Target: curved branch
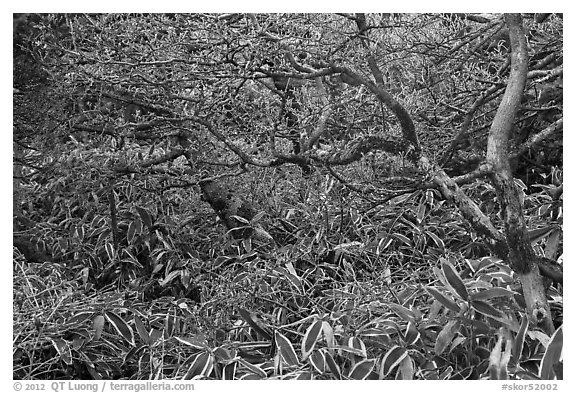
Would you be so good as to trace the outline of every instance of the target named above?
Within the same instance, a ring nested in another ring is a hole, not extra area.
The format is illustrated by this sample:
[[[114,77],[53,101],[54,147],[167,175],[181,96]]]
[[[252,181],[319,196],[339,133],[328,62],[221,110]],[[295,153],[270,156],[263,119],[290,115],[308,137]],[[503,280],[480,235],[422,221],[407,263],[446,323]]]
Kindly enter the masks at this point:
[[[551,124],[543,130],[533,135],[525,142],[518,147],[511,155],[511,157],[517,157],[526,152],[538,143],[542,141],[563,128],[563,118],[558,119],[558,120]]]
[[[369,67],[378,87],[384,90],[384,77],[382,72],[378,66],[376,61],[373,55],[370,51],[369,46],[369,39],[367,35],[368,27],[366,21],[366,16],[362,13],[358,13],[356,16],[356,22],[359,32],[359,36],[361,40],[362,45],[366,52],[366,56]]]
[[[315,129],[309,136],[301,148],[304,151],[310,150],[312,147],[326,131],[326,122],[332,113],[333,105],[328,103],[328,93],[324,85],[321,76],[317,76],[315,78],[316,89],[320,92],[321,96],[320,97],[324,106],[317,125]],[[318,70],[306,65],[301,64],[296,60],[291,52],[287,51],[286,56],[291,64],[297,71],[315,75],[317,75]],[[320,70],[325,72],[328,70]]]
[[[333,72],[344,74],[356,83],[364,85],[382,102],[386,105],[389,110],[396,116],[399,122],[404,138],[412,144],[416,153],[415,157],[421,154],[421,147],[417,135],[414,123],[408,111],[389,93],[361,75],[347,67],[334,65],[330,67]]]
[[[404,139],[393,137],[370,136],[353,141],[344,148],[332,154],[328,153],[324,155],[316,154],[311,154],[310,158],[316,161],[320,161],[327,165],[347,165],[352,163],[361,159],[363,155],[371,151],[381,151],[393,154],[399,154],[408,150],[408,144]]]

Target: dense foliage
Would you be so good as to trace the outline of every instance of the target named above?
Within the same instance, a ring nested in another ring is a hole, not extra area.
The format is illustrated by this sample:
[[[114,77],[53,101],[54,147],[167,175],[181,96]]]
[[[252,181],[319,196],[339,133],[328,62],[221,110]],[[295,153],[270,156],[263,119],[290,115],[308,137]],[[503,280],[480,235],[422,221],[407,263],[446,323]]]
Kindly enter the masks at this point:
[[[509,31],[501,16],[461,14],[373,15],[277,14],[14,15],[14,378],[67,379],[190,379],[562,379],[562,281],[554,274],[543,277],[554,330],[549,331],[532,323],[515,269],[494,249],[496,244],[440,186],[434,170],[425,171],[414,157],[427,156],[449,175],[496,230],[508,231],[505,207],[484,165],[490,130],[511,74]],[[510,139],[510,161],[531,247],[540,262],[556,267],[562,263],[562,61],[562,15],[525,14],[523,20],[529,54],[527,80]],[[199,186],[206,178],[219,182],[257,211],[254,216],[234,216],[242,227],[258,229],[265,237],[233,236],[202,197]]]

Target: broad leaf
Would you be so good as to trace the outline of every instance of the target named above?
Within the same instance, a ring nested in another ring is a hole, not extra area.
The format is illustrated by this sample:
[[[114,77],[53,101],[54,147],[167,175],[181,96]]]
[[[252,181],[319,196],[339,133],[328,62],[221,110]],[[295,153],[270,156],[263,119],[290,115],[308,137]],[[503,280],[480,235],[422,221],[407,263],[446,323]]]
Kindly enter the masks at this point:
[[[95,341],[99,340],[103,332],[104,324],[105,324],[105,320],[104,316],[100,315],[96,315],[93,320],[93,324],[94,334],[92,340]]]
[[[312,373],[308,371],[306,371],[298,374],[298,376],[294,379],[299,380],[312,380],[313,378]]]
[[[196,349],[202,350],[206,349],[207,346],[205,341],[201,340],[197,340],[196,338],[192,337],[177,337],[176,335],[175,339],[180,342],[186,345]]]
[[[541,362],[540,367],[540,378],[544,380],[550,380],[555,379],[555,374],[554,367],[561,362],[563,355],[563,326],[560,326],[553,334]]]
[[[334,331],[332,327],[327,321],[323,321],[322,324],[322,329],[327,345],[328,348],[334,348],[336,344],[335,336],[334,335]]]
[[[445,246],[443,241],[434,233],[430,231],[424,231],[435,243],[436,245],[440,250],[443,254],[445,251]]]
[[[131,221],[128,227],[128,229],[126,235],[127,240],[128,244],[133,244],[133,241],[137,233],[137,231],[138,227],[135,221]]]
[[[390,235],[390,236],[400,241],[409,247],[412,247],[413,245],[409,238],[399,233],[394,233]]]
[[[479,312],[485,315],[490,317],[501,318],[503,317],[500,311],[494,308],[494,307],[487,303],[483,301],[478,301],[474,300],[470,302],[473,308]]]
[[[142,223],[150,230],[153,226],[153,222],[152,218],[150,214],[146,209],[137,206],[135,207],[142,220]]]
[[[258,333],[263,337],[268,340],[272,340],[272,336],[267,330],[264,326],[262,326],[257,322],[254,319],[251,315],[249,311],[245,310],[246,309],[239,308],[238,310],[240,315],[244,321],[246,321],[249,325],[251,327]]]
[[[134,316],[134,321],[137,333],[145,344],[148,345],[150,344],[150,336],[144,324],[138,316]]]
[[[408,355],[406,348],[394,346],[385,354],[382,360],[379,375],[379,379],[383,379],[390,374],[390,373],[395,367],[399,365],[402,360]]]
[[[129,325],[118,315],[110,311],[105,311],[105,317],[114,328],[130,345],[135,346],[134,335],[133,331]]]
[[[399,316],[399,317],[408,322],[414,322],[416,321],[416,317],[412,311],[398,304],[391,303],[387,305]]]
[[[327,366],[337,379],[341,381],[342,377],[340,368],[332,356],[329,352],[324,352],[325,357]]]
[[[115,260],[115,256],[116,256],[115,252],[114,247],[111,243],[107,242],[105,244],[105,249],[109,259],[110,260],[112,261]]]
[[[309,356],[318,340],[322,332],[322,320],[317,320],[309,326],[302,340],[301,353],[302,351],[302,360],[305,360]]]
[[[405,345],[407,346],[416,344],[422,335],[420,333],[413,322],[409,322],[406,329],[404,336]]]
[[[450,344],[457,332],[459,327],[460,327],[460,323],[456,320],[450,320],[443,328],[438,335],[436,339],[434,350],[435,354],[438,355],[442,354]]]
[[[298,359],[295,351],[291,343],[287,337],[278,332],[275,332],[275,340],[277,348],[284,362],[289,366],[295,366],[299,364]]]
[[[523,348],[529,323],[527,315],[523,315],[521,325],[519,330],[514,339],[513,345],[511,363],[510,361],[511,366],[515,366],[518,364]]]
[[[410,356],[411,355],[407,355],[400,363],[398,367],[397,376],[396,374],[396,379],[407,380],[413,380],[414,372],[414,362]]]
[[[357,380],[363,380],[367,378],[370,374],[375,365],[376,361],[375,359],[367,359],[359,362],[354,365],[350,372],[348,376],[350,379]]]
[[[447,308],[457,313],[461,312],[460,311],[460,308],[455,301],[450,298],[446,296],[436,289],[432,287],[425,287],[426,291],[432,295],[435,299]]]
[[[362,358],[366,359],[367,356],[366,347],[364,343],[360,338],[356,337],[350,337],[348,341],[348,346],[357,350],[360,351],[361,355]]]
[[[238,360],[241,365],[247,369],[252,373],[256,375],[260,378],[264,378],[268,376],[267,375],[266,372],[256,365],[254,365],[242,358]],[[254,378],[257,379],[259,378]]]
[[[442,265],[442,271],[447,281],[452,288],[460,298],[466,301],[468,300],[468,292],[462,280],[454,268],[450,263],[444,262]]]
[[[483,300],[490,299],[496,297],[508,297],[513,296],[516,292],[504,288],[498,287],[495,287],[487,289],[478,291],[470,296],[470,300]]]
[[[183,379],[188,380],[198,376],[207,377],[211,374],[213,367],[213,355],[208,352],[202,352],[196,355],[195,355],[188,370]]]
[[[50,340],[57,351],[60,357],[64,363],[68,365],[72,365],[72,357],[71,350],[67,342],[62,339],[58,338],[50,338]]]
[[[260,221],[266,214],[267,213],[263,211],[259,211],[251,220],[250,223],[253,224],[254,224]]]
[[[222,373],[222,380],[233,380],[237,379],[236,375],[236,371],[238,366],[238,362],[232,362],[232,363],[224,365]]]
[[[169,272],[164,279],[158,281],[159,285],[163,287],[170,283],[171,282],[176,278],[181,276],[181,271],[179,270],[176,270]]]
[[[162,336],[162,330],[161,330],[153,328],[152,329],[150,332],[150,336],[149,345],[154,345]]]
[[[313,351],[308,359],[310,363],[318,372],[322,373],[326,372],[327,368],[326,359],[324,352],[320,351]]]

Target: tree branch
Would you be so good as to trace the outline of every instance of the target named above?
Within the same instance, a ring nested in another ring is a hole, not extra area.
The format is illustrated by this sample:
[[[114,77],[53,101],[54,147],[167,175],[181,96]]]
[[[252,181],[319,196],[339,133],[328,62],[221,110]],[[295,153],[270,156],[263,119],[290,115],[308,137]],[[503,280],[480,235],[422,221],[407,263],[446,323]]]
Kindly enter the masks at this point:
[[[417,157],[421,152],[421,147],[417,135],[414,123],[408,111],[389,93],[361,75],[347,67],[334,65],[330,67],[333,72],[344,74],[356,83],[364,85],[382,102],[392,111],[399,121],[404,138],[413,145]]]
[[[472,122],[474,114],[486,101],[488,97],[496,92],[502,88],[500,85],[494,85],[488,89],[483,92],[475,101],[466,114],[463,122],[457,135],[453,139],[450,145],[439,160],[440,165],[445,165],[451,158],[459,142],[463,139],[467,132]]]
[[[399,154],[408,150],[408,144],[404,139],[390,136],[386,137],[376,136],[369,136],[367,137],[350,142],[347,146],[332,154],[328,153],[323,155],[317,154],[311,154],[309,158],[329,165],[347,165],[361,159],[363,155],[371,151],[381,151],[393,154]]]
[[[381,89],[385,89],[384,77],[382,72],[378,66],[373,54],[370,50],[369,43],[370,41],[367,35],[368,27],[366,21],[366,16],[362,13],[357,13],[356,16],[356,23],[359,31],[359,35],[362,45],[365,49],[367,61],[372,74],[377,85]]]
[[[522,286],[527,308],[528,317],[549,333],[553,332],[553,326],[548,303],[537,263],[537,258],[528,237],[525,219],[516,184],[513,178],[509,159],[508,144],[517,111],[520,105],[527,79],[528,67],[527,41],[522,26],[522,18],[520,14],[505,14],[504,18],[508,27],[511,45],[511,68],[509,80],[503,97],[497,111],[489,132],[486,157],[488,162],[493,166],[493,171],[490,177],[495,188],[502,210],[503,219],[505,226],[506,241],[508,245],[508,254],[505,259],[519,276]]]
[[[209,122],[206,120],[195,116],[187,118],[193,121],[204,126],[209,132],[222,142],[233,152],[245,163],[261,167],[270,166],[270,162],[261,161],[253,158],[246,153],[239,147],[230,141]]]
[[[515,151],[510,154],[511,158],[517,157],[526,152],[537,144],[563,128],[563,118],[558,119],[558,120],[551,124],[543,130],[533,135],[525,142],[519,146]]]

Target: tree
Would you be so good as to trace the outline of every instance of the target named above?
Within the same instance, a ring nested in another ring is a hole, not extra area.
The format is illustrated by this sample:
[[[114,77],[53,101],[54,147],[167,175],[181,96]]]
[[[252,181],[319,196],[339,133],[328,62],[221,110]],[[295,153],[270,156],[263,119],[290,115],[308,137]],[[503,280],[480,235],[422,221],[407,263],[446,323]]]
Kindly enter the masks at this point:
[[[265,173],[266,169],[296,166],[302,170],[297,189],[304,190],[313,173],[325,173],[376,207],[418,190],[436,190],[442,198],[452,203],[493,254],[508,262],[521,279],[529,315],[548,332],[553,328],[539,273],[555,281],[562,279],[557,264],[536,256],[530,243],[515,177],[535,188],[535,178],[549,176],[548,167],[561,163],[562,95],[561,16],[505,16],[460,14],[447,15],[329,14],[225,15],[24,15],[17,46],[23,57],[15,76],[35,70],[39,81],[32,90],[29,77],[14,79],[25,98],[16,106],[15,143],[23,148],[21,177],[46,186],[44,213],[27,207],[20,212],[39,224],[42,215],[55,215],[81,226],[100,217],[107,218],[115,252],[129,251],[132,260],[145,266],[164,237],[158,230],[158,217],[171,217],[170,191],[205,185],[206,178]],[[497,194],[497,208],[488,211],[464,189],[488,177]],[[130,248],[127,235],[134,211],[136,205],[147,253]],[[92,206],[68,206],[66,196],[73,192],[83,194]],[[243,206],[241,185],[221,186],[237,194],[229,199]],[[44,121],[31,117],[30,102],[47,114]],[[562,190],[557,180],[553,192],[557,201]],[[153,191],[133,198],[135,189]],[[94,257],[95,270],[107,269]],[[250,221],[256,213],[252,210],[245,219]]]
[[[515,117],[519,107],[524,91],[528,66],[527,46],[523,29],[521,15],[505,15],[507,26],[510,32],[511,58],[511,70],[508,84],[490,130],[486,155],[488,163],[492,165],[491,180],[495,186],[503,211],[506,239],[508,247],[507,260],[519,275],[523,288],[529,314],[550,333],[554,330],[544,289],[536,261],[536,256],[529,241],[521,203],[517,186],[513,179],[508,150],[508,143]]]

